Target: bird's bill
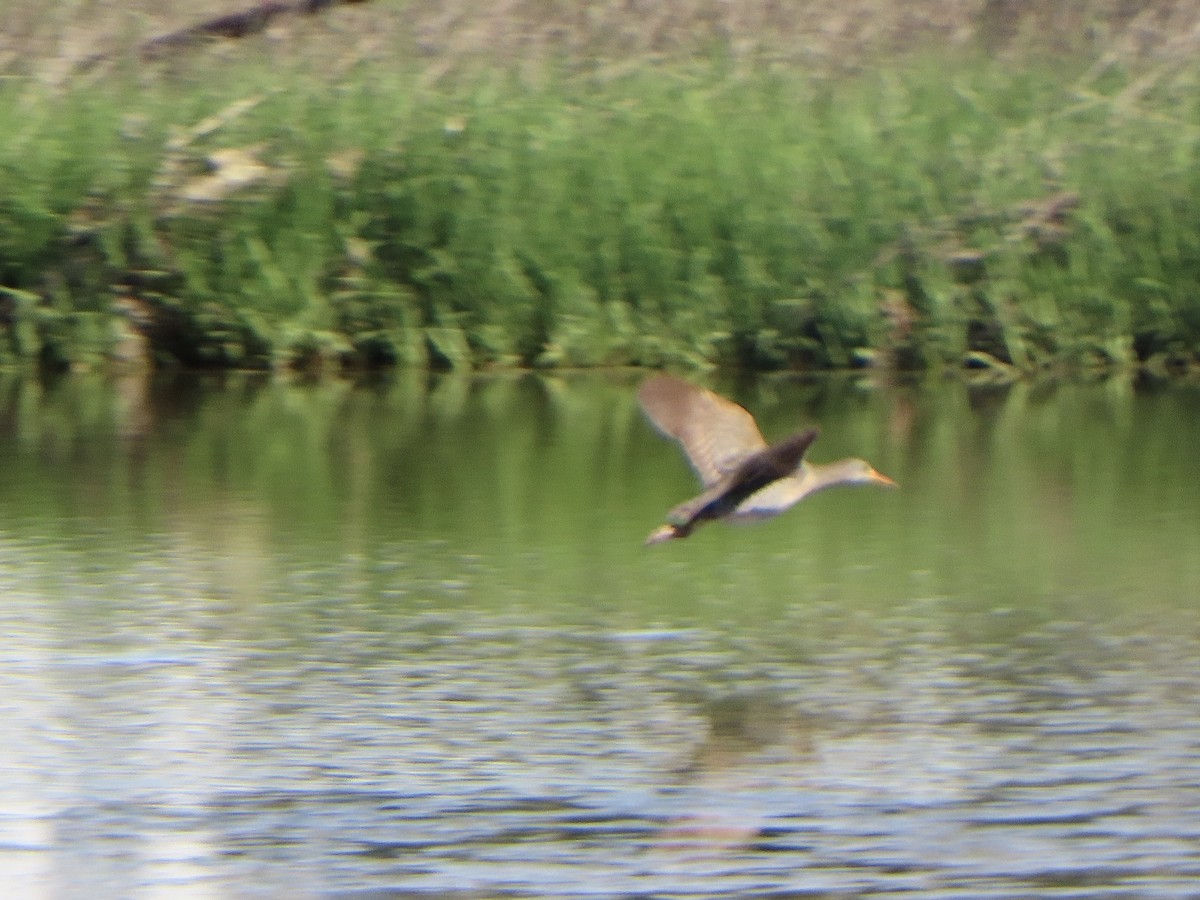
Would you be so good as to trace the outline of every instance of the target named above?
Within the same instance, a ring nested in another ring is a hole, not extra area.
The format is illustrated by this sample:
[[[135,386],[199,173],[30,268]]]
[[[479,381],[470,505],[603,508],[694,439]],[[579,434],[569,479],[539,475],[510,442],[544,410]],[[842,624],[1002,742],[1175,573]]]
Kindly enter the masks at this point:
[[[649,546],[667,541],[678,537],[678,529],[674,526],[669,524],[665,524],[656,529],[649,534],[645,540],[644,545]]]
[[[872,482],[889,487],[898,488],[899,486],[894,480],[872,468],[869,475]]]

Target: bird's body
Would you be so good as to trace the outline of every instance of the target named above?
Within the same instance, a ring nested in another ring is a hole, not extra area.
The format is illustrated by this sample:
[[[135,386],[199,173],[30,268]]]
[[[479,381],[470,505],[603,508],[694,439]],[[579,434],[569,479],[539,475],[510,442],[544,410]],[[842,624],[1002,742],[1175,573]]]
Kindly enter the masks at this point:
[[[671,509],[664,525],[648,535],[647,544],[688,536],[700,523],[718,519],[752,519],[773,517],[818,490],[838,484],[871,483],[895,486],[893,482],[860,459],[846,459],[822,466],[805,462],[804,455],[818,435],[816,428],[799,432],[768,446],[749,411],[713,392],[671,376],[655,375],[645,381],[637,394],[647,417],[663,434],[678,441],[703,484],[703,493]]]

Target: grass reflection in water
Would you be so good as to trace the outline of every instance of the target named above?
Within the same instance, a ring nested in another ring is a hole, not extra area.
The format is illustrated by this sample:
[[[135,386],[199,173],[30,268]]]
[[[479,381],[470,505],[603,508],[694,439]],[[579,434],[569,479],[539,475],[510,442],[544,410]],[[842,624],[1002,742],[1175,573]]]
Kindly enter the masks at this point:
[[[1063,884],[1177,894],[1200,865],[1195,666],[1200,566],[1199,487],[1184,477],[1200,431],[1200,393],[1185,385],[1138,393],[1124,384],[1013,386],[1002,391],[779,379],[713,385],[754,410],[769,434],[820,424],[828,457],[862,452],[905,486],[895,495],[819,494],[787,517],[749,529],[716,526],[650,553],[640,538],[693,485],[635,408],[636,376],[396,378],[366,385],[254,379],[119,381],[77,376],[42,386],[15,378],[1,383],[0,704],[8,736],[0,753],[1,863],[25,896],[54,896],[81,886],[123,892],[186,885],[318,894],[357,889],[535,895],[797,891],[1032,892]]]

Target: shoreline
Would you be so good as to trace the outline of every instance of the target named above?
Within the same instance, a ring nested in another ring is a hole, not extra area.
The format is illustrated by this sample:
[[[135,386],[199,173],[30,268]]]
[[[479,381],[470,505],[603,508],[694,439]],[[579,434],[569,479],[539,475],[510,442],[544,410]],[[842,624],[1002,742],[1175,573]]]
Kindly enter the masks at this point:
[[[451,368],[729,367],[799,371],[869,367],[908,372],[977,367],[1014,377],[1048,370],[1194,372],[1200,359],[1200,65],[1030,54],[1023,59],[960,48],[907,54],[838,75],[773,64],[745,66],[720,54],[580,69],[578,59],[487,65],[430,81],[431,62],[388,67],[371,58],[330,71],[313,71],[310,56],[272,57],[248,40],[198,51],[175,73],[165,66],[119,68],[66,88],[9,78],[0,88],[0,168],[13,186],[0,208],[0,364],[69,368],[116,363],[211,368],[353,371],[392,366]]]

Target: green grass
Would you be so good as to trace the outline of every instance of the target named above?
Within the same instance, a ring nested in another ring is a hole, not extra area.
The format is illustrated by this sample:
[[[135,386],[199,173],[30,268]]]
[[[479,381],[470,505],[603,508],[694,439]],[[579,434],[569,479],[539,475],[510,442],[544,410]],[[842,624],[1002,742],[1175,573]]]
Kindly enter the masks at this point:
[[[922,369],[984,361],[1021,368],[1192,365],[1200,353],[1200,66],[1179,66],[1139,82],[1151,70],[995,59],[964,51],[932,58],[914,54],[836,77],[777,66],[731,66],[719,56],[583,73],[545,61],[533,76],[495,65],[427,86],[418,70],[365,64],[329,77],[298,62],[237,59],[188,75],[117,70],[73,88],[52,90],[16,78],[0,83],[0,361],[92,365],[121,352],[131,330],[143,332],[154,359],[198,366],[483,366],[730,365],[827,368],[874,362]],[[1065,192],[1078,196],[1059,222],[1037,210]]]

